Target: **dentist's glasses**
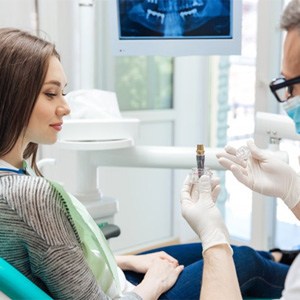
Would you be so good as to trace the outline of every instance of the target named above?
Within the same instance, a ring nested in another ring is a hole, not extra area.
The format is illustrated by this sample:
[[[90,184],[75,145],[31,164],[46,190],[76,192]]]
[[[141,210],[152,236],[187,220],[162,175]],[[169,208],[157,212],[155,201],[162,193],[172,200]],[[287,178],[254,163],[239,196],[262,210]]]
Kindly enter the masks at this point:
[[[275,79],[271,82],[269,86],[273,94],[278,102],[284,102],[288,100],[290,98],[294,96],[293,94],[294,86],[295,84],[299,84],[300,82],[300,76],[287,80],[283,77],[280,77]]]

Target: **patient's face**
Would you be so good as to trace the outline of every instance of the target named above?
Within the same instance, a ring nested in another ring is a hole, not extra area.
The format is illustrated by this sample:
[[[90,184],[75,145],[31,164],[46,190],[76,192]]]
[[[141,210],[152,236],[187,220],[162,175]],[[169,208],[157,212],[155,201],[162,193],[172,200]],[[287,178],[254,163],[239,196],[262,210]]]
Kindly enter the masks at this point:
[[[64,116],[70,113],[70,110],[64,98],[64,89],[66,85],[66,77],[62,66],[59,60],[54,56],[49,59],[49,65],[44,84],[38,97],[31,115],[28,126],[27,125],[25,136],[25,142],[31,142],[39,144],[53,144],[57,139],[58,133],[62,128],[63,121],[62,120]]]

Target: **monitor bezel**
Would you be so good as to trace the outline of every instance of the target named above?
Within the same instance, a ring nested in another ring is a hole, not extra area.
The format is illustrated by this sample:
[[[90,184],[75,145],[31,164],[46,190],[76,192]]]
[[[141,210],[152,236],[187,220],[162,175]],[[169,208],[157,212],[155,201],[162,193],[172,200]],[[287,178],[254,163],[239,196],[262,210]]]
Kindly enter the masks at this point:
[[[242,15],[242,0],[232,0],[232,37],[228,39],[224,38],[211,37],[208,39],[198,38],[200,39],[190,38],[181,39],[177,38],[172,39],[170,38],[164,39],[160,37],[148,39],[143,39],[138,37],[135,39],[120,39],[119,28],[118,0],[109,0],[110,19],[111,33],[112,51],[114,55],[119,56],[174,56],[215,55],[241,55],[241,37]]]

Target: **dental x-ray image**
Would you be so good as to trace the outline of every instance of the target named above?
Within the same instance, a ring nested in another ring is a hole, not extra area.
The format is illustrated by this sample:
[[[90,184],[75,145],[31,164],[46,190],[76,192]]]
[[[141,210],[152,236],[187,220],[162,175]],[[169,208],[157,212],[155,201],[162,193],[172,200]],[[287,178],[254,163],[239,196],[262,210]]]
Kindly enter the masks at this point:
[[[231,21],[232,0],[119,0],[120,39],[128,39],[138,37],[146,39],[156,38],[160,37],[173,39],[180,38],[203,38],[207,39],[216,37],[230,39],[231,37],[231,29],[232,19]]]

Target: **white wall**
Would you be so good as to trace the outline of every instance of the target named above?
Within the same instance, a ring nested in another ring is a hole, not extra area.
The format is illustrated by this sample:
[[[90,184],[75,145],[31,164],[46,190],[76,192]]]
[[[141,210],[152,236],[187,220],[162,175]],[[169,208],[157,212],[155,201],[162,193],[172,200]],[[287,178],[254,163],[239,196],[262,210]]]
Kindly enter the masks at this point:
[[[0,27],[15,27],[20,28],[31,31],[36,29],[36,16],[35,11],[34,0],[22,0],[24,1],[16,0],[0,0]]]
[[[40,33],[43,37],[45,33],[49,40],[55,43],[58,50],[61,56],[62,63],[66,72],[68,84],[66,92],[71,91],[80,87],[80,42],[79,31],[80,27],[79,16],[79,10],[78,1],[70,0],[43,0],[39,2],[39,23]]]
[[[282,46],[282,32],[279,26],[280,18],[282,11],[284,0],[278,0],[266,1],[260,0],[258,6],[257,60],[256,65],[256,91],[255,112],[265,112],[278,113],[279,106],[269,89],[269,84],[272,79],[280,75]],[[276,230],[275,226],[276,208],[277,203],[275,198],[267,197],[253,192],[252,213],[251,242],[251,246],[260,249],[269,249],[274,247],[275,235]],[[261,147],[267,147],[269,141],[266,136],[262,136],[255,134],[255,142]]]

